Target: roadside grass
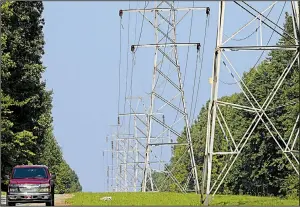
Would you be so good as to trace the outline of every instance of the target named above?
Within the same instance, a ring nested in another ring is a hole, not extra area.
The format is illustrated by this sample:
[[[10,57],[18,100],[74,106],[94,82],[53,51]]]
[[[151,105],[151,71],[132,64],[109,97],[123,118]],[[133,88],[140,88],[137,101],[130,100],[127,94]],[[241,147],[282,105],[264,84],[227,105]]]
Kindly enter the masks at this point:
[[[213,200],[212,205],[228,205],[232,206],[233,205],[237,205],[242,206],[240,205],[257,206],[299,206],[299,200],[297,199],[287,199],[276,197],[266,197],[250,196],[242,195],[244,196],[238,195],[217,195]]]
[[[93,206],[97,205],[98,206],[124,206],[165,205],[174,205],[195,206],[199,206],[200,199],[199,195],[193,194],[167,193],[142,193],[138,192],[136,193],[75,193],[73,197],[66,200],[66,204],[77,206],[84,206],[88,205]],[[276,197],[262,197],[250,196],[228,195],[218,195],[215,196],[211,205],[216,205],[220,206],[229,205],[241,205],[264,206],[299,206],[299,200],[295,199],[283,199]],[[111,196],[113,200],[109,201],[103,201],[99,199],[107,196]]]

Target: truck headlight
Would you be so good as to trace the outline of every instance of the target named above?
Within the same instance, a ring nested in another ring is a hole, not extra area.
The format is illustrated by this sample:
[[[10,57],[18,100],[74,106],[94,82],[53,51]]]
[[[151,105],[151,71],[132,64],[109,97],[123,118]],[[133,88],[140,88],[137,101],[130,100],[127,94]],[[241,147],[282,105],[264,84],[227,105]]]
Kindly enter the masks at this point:
[[[9,188],[9,192],[11,193],[15,193],[18,192],[18,188]]]
[[[40,186],[41,188],[50,187],[50,184],[41,184]]]
[[[50,184],[41,184],[40,187],[39,192],[50,192]]]
[[[42,187],[44,188],[40,188],[39,191],[40,192],[50,192],[50,188],[48,187]]]
[[[18,187],[20,187],[16,184],[10,184],[9,187],[8,191],[12,193],[18,192]]]

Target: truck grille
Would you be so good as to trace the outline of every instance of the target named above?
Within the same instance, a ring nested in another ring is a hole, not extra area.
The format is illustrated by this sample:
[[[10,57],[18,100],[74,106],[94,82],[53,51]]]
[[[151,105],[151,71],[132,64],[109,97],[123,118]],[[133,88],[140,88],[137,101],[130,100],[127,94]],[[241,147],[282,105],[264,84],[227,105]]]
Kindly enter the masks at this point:
[[[37,185],[23,185],[19,187],[19,191],[22,193],[33,193],[38,192],[39,188],[39,186]]]

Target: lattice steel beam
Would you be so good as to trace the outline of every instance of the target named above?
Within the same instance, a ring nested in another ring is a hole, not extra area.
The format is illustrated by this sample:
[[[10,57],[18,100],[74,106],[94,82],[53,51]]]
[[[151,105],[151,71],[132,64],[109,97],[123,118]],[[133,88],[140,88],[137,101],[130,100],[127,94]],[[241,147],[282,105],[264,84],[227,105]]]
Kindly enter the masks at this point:
[[[299,67],[299,11],[298,2],[291,2],[293,14],[294,35],[295,45],[253,46],[224,46],[229,40],[254,21],[253,19],[235,33],[225,41],[222,42],[224,25],[225,1],[219,2],[219,16],[216,47],[212,75],[212,79],[211,98],[208,110],[207,130],[203,176],[202,191],[206,193],[206,197],[201,198],[205,205],[209,204],[211,200],[211,196],[215,195],[218,190],[245,146],[260,122],[267,130],[295,171],[299,176],[299,159],[294,155],[298,152],[294,148],[299,131],[295,130],[299,120],[299,114],[287,142],[286,142],[272,121],[266,113],[269,109],[269,107],[282,84],[283,84],[288,74],[297,61]],[[225,52],[228,51],[240,51],[242,50],[288,50],[295,51],[287,67],[283,70],[274,87],[268,95],[265,101],[261,105],[254,95],[249,89],[229,59]],[[248,128],[237,144],[234,139],[223,116],[219,106],[232,107],[241,110],[247,111],[256,114]],[[220,68],[222,62],[228,71],[228,72],[236,82],[235,82],[250,105],[246,106],[234,103],[230,103],[218,100],[218,85],[220,77]],[[216,121],[219,124],[230,149],[228,152],[220,151],[214,151],[214,142],[216,131]],[[230,155],[229,159],[226,163],[214,182],[212,182],[213,155]],[[257,10],[245,3],[258,14],[254,19],[258,19],[259,15],[265,17],[263,13],[270,9],[276,2],[270,5],[267,9],[262,12],[258,12]],[[244,9],[246,9],[242,4],[235,2]],[[272,20],[268,19],[270,23],[275,24]],[[229,140],[225,132],[229,133]],[[250,12],[253,16],[255,15]]]
[[[149,109],[147,111],[148,117],[146,125],[147,129],[147,139],[145,157],[145,162],[144,175],[142,187],[142,192],[151,191],[155,191],[154,186],[156,185],[152,179],[152,173],[156,170],[150,166],[153,156],[161,160],[154,152],[155,147],[161,147],[164,145],[182,145],[186,147],[185,153],[188,153],[191,167],[191,173],[186,180],[188,181],[192,178],[194,182],[194,191],[200,194],[200,188],[198,180],[198,175],[194,155],[189,122],[184,93],[178,56],[177,47],[184,46],[194,46],[199,53],[200,43],[178,43],[176,40],[176,27],[190,11],[205,11],[208,16],[210,9],[207,7],[197,7],[175,8],[174,2],[162,1],[156,2],[154,8],[148,9],[140,9],[120,10],[119,15],[122,17],[125,12],[138,12],[155,30],[155,44],[140,44],[131,46],[131,51],[135,54],[137,48],[153,48],[155,51],[151,93]],[[165,133],[169,133],[175,140],[182,135],[174,126],[181,123],[185,129],[186,138],[183,143],[171,142],[163,139]],[[169,169],[165,166],[166,179],[171,179],[182,192],[187,192],[187,184],[182,185],[173,174],[175,168]],[[172,110],[174,114],[177,114],[173,123],[170,120],[166,121],[164,117],[158,117],[156,113],[167,109]],[[162,85],[157,81],[161,78],[170,86],[173,94],[171,98],[165,96],[160,90]],[[175,77],[170,76],[166,71],[162,65],[165,58],[171,66],[171,70],[176,73]],[[180,20],[176,20],[176,12],[187,11]],[[154,15],[153,21],[146,14],[150,12]],[[156,142],[152,141],[151,137],[156,137]],[[176,101],[180,101],[179,107],[175,102]],[[157,136],[154,133],[161,130]],[[165,51],[167,47],[170,48],[170,51]],[[168,28],[164,28],[164,23]],[[161,105],[157,104],[160,100]],[[165,40],[164,44],[161,40]],[[159,129],[159,125],[163,130]]]

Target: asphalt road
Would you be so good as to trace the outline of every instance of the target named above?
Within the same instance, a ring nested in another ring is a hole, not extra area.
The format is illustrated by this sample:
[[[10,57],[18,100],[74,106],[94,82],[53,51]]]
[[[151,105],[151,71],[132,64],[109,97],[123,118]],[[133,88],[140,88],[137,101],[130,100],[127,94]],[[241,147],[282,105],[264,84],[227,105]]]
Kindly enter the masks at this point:
[[[60,204],[63,205],[62,203],[65,199],[68,196],[64,194],[55,194],[55,201],[56,205],[55,203],[56,206],[58,202]],[[29,203],[27,204],[18,204],[15,206],[45,206],[45,204],[43,203],[32,203],[34,204]],[[1,195],[1,206],[5,206],[6,204],[6,196]]]

